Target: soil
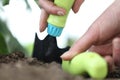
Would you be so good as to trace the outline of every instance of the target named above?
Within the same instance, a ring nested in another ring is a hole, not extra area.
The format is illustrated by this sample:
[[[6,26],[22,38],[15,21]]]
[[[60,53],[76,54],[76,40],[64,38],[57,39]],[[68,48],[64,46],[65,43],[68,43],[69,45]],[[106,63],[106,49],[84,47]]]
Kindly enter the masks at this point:
[[[25,57],[23,53],[19,52],[14,52],[16,53],[13,53],[9,55],[4,55],[0,56],[0,80],[86,80],[90,79],[89,76],[73,76],[65,72],[61,69],[61,65],[55,62],[49,63],[44,63],[34,58],[29,57]],[[111,79],[115,80],[118,80],[120,77],[120,70],[119,68],[115,68],[117,69],[111,73],[110,72],[106,78],[106,80],[113,80]]]

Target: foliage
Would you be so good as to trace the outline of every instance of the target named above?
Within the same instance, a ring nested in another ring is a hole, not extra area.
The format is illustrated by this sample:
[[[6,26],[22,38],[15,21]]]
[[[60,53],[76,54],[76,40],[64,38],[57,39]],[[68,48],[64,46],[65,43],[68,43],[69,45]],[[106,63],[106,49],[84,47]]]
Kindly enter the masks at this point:
[[[26,51],[20,44],[14,36],[13,38],[13,36],[7,27],[6,22],[0,19],[0,53],[5,54],[6,54],[16,51],[20,51],[26,53],[28,53]]]
[[[28,57],[32,56],[33,48],[33,43],[28,43],[30,44],[25,45],[25,47],[24,47],[28,52],[27,56],[30,56]]]
[[[0,53],[2,54],[6,53],[7,55],[8,52],[7,45],[4,38],[2,34],[0,34],[0,43],[1,41],[0,46]]]
[[[23,49],[23,47],[18,41],[11,33],[7,26],[6,22],[2,20],[1,15],[0,16],[0,54],[8,54],[16,51],[20,51],[24,53],[25,53],[26,56],[28,56],[28,53],[24,47]],[[0,5],[1,3],[0,7],[1,11],[5,5],[9,5],[10,0],[0,0]],[[27,9],[31,9],[30,4],[29,6],[28,0],[24,0],[27,6]]]
[[[0,0],[0,1],[2,4],[4,6],[9,4],[10,0]],[[30,9],[30,4],[29,6],[28,0],[24,0],[26,4],[28,9]]]
[[[9,1],[11,0],[1,0],[1,2],[4,6],[5,5],[9,4]]]
[[[35,1],[38,5],[38,0],[36,0]]]

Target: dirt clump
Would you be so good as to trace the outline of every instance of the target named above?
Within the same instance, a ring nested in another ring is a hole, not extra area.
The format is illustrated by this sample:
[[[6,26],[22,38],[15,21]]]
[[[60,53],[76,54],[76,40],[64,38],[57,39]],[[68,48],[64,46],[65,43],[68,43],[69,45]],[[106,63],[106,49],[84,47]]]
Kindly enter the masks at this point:
[[[3,80],[85,80],[89,79],[89,77],[77,76],[73,76],[65,72],[61,69],[61,65],[55,62],[49,63],[44,63],[40,61],[35,58],[27,57],[25,57],[23,53],[19,52],[14,52],[16,53],[13,53],[9,55],[1,55],[0,58],[0,79]],[[118,80],[114,78],[120,78],[120,69],[118,68],[116,68],[116,70],[109,74],[108,75],[106,79],[111,79],[111,78],[115,80]]]

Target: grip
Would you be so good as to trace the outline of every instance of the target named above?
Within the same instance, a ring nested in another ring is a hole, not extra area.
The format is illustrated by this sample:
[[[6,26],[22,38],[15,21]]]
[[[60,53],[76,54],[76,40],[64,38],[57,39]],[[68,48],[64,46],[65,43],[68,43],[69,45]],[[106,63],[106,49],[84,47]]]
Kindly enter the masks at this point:
[[[61,34],[64,27],[66,23],[67,18],[70,10],[74,2],[74,0],[55,0],[54,3],[56,5],[60,7],[65,9],[66,10],[66,14],[63,16],[54,15],[50,14],[47,21],[48,23],[48,34],[52,35],[56,37],[56,36],[60,36],[60,34]]]

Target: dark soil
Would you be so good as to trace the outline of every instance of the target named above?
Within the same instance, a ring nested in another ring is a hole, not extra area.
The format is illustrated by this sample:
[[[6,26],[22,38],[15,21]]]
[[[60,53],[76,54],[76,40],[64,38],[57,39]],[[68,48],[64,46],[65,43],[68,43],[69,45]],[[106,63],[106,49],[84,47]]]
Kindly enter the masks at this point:
[[[77,76],[73,76],[64,72],[61,68],[61,65],[55,62],[49,63],[44,63],[34,58],[26,58],[23,53],[19,52],[14,52],[16,53],[13,53],[9,55],[0,56],[0,80],[85,80],[90,79],[89,77]],[[118,80],[120,77],[120,70],[119,68],[115,68],[117,69],[111,73],[109,73],[106,79],[107,80],[111,79],[116,80]]]

